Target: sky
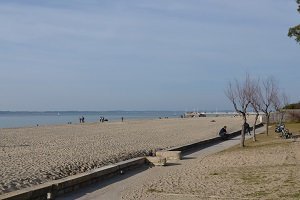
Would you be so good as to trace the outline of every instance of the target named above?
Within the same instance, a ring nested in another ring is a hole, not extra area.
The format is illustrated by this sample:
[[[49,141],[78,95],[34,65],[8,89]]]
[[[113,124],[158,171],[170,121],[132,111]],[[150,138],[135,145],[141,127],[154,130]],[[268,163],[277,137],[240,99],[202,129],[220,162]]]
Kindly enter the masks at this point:
[[[290,26],[300,24],[300,15],[297,11],[297,3],[293,0],[150,0],[51,0],[46,1],[34,0],[0,0],[0,110],[19,111],[73,110],[90,111],[125,110],[197,110],[201,111],[218,110],[233,110],[233,106],[224,93],[229,81],[242,80],[248,73],[251,77],[264,79],[272,75],[277,81],[279,88],[288,95],[290,102],[300,102],[300,45],[286,35]]]

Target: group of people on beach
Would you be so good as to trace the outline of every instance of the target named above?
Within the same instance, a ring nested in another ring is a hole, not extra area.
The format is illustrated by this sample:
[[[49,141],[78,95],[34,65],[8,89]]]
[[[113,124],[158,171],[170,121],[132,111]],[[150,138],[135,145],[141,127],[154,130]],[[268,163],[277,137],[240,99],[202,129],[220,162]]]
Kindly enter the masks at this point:
[[[223,126],[219,132],[219,136],[222,137],[220,138],[224,140],[228,139],[229,135],[227,132],[227,126],[224,126],[224,128]],[[247,134],[251,135],[251,131],[250,126],[246,121],[243,126],[244,130],[244,131],[245,134],[249,133]]]
[[[83,115],[82,117],[79,118],[80,123],[85,123],[85,119]]]
[[[100,122],[102,122],[102,124],[105,120],[105,118],[104,117],[100,117]]]
[[[82,117],[79,118],[79,122],[81,123],[85,123],[85,119],[83,115]],[[108,121],[108,119],[103,118],[105,117],[100,117],[100,122]],[[123,118],[122,116],[122,120],[123,122]],[[68,124],[69,124],[69,123],[68,122]]]

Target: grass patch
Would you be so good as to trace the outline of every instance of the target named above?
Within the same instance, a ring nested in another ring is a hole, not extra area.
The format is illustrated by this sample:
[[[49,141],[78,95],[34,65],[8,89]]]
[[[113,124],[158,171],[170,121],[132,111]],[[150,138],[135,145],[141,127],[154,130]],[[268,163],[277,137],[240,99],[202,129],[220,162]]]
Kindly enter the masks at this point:
[[[255,153],[266,152],[266,155],[274,150],[277,152],[283,152],[286,156],[286,162],[278,164],[265,163],[263,166],[258,167],[252,166],[248,167],[246,163],[243,167],[237,166],[232,168],[233,173],[231,177],[236,180],[241,179],[243,185],[252,188],[246,196],[250,198],[263,198],[270,199],[277,196],[282,199],[300,199],[300,184],[299,173],[300,168],[299,161],[299,157],[294,156],[299,149],[300,133],[300,123],[285,123],[286,127],[297,139],[284,139],[280,137],[278,133],[275,132],[275,123],[269,129],[269,136],[264,133],[256,135],[257,141],[254,142],[251,138],[245,141],[245,147],[241,148],[239,144],[223,151],[219,154],[226,154],[230,153],[239,154],[247,153],[247,151],[251,151],[251,155],[255,155]],[[217,175],[219,174],[213,171],[210,175]],[[272,183],[273,187],[268,187],[270,182]],[[270,154],[270,156],[276,156],[276,154]],[[281,174],[277,176],[273,174]]]
[[[252,139],[245,140],[245,147],[243,148],[240,147],[240,144],[234,146],[228,149],[224,150],[224,152],[238,151],[250,149],[255,148],[259,148],[280,147],[284,147],[288,145],[290,145],[288,144],[294,141],[290,139],[282,139],[279,135],[279,134],[275,132],[275,128],[276,124],[273,124],[269,129],[269,134],[267,135],[263,133],[256,135],[256,139],[255,143]],[[285,123],[286,127],[293,135],[293,136],[300,137],[300,123]]]

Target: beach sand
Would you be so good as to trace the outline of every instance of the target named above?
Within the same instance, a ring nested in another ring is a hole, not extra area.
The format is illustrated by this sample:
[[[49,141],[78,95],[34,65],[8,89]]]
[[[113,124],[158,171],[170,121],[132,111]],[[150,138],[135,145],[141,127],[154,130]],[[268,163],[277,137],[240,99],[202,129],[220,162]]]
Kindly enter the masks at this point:
[[[266,138],[260,140],[259,144],[241,148],[237,147],[210,155],[203,155],[198,152],[188,156],[172,165],[164,167],[157,167],[147,171],[148,175],[141,176],[133,182],[127,183],[128,187],[120,192],[118,199],[131,200],[136,200],[140,199],[147,200],[195,200],[199,199],[216,200],[222,200],[226,199],[231,200],[235,199],[256,200],[279,200],[283,199],[288,200],[300,200],[300,138],[286,140],[278,137],[273,143],[269,141],[265,142]],[[272,134],[277,136],[278,134],[273,132]],[[264,136],[268,138],[274,136]],[[89,200],[94,198],[85,198]]]
[[[48,126],[25,128],[0,129],[0,194],[16,190],[38,184],[72,175],[106,165],[131,158],[149,154],[151,150],[159,148],[166,148],[184,144],[202,139],[206,139],[215,137],[222,126],[227,125],[228,132],[236,131],[241,129],[242,119],[239,117],[202,117],[204,118],[182,119],[165,119],[132,121],[101,123]],[[193,171],[190,171],[188,176],[193,175]],[[189,184],[185,188],[192,188]],[[253,120],[251,117],[250,126]]]

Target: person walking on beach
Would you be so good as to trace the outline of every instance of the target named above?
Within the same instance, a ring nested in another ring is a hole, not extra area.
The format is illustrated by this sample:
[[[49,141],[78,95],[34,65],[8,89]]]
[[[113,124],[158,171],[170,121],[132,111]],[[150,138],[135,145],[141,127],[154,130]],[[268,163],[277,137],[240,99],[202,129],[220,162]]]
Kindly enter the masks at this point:
[[[227,131],[227,129],[226,131],[227,126],[224,126],[219,132],[219,137],[220,135],[221,139],[225,140],[228,139],[229,134],[228,136]]]
[[[123,123],[124,118],[122,117],[121,119]]]

